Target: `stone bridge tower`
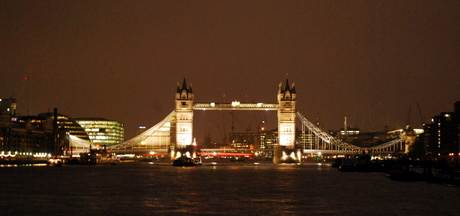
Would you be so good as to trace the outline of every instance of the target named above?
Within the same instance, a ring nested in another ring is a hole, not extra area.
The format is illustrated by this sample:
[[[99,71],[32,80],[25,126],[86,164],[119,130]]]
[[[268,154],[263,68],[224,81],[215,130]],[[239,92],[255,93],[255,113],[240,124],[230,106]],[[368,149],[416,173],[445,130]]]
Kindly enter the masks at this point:
[[[296,109],[296,92],[294,82],[291,87],[286,79],[286,84],[283,89],[282,83],[280,83],[277,97],[279,105],[278,116],[278,144],[281,146],[285,146],[286,148],[293,149],[295,145],[295,131]]]
[[[278,146],[274,150],[274,163],[301,163],[301,150],[296,148],[296,92],[294,82],[290,87],[288,80],[286,80],[286,85],[283,87],[282,83],[280,83],[278,91],[277,99],[279,104],[278,115]]]
[[[184,78],[182,85],[177,84],[177,88],[175,101],[176,107],[175,111],[176,113],[176,148],[177,148],[176,152],[178,152],[182,149],[187,149],[192,147],[193,141],[193,112],[194,94],[191,86],[187,87],[186,81]],[[175,155],[171,158],[177,157],[179,155]],[[191,157],[192,155],[188,156]]]

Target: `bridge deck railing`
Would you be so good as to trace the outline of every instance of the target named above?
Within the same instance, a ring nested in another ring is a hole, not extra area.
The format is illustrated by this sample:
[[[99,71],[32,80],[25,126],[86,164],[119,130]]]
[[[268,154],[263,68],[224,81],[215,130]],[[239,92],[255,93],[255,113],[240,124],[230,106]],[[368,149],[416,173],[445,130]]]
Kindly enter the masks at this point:
[[[279,104],[258,103],[241,103],[235,103],[194,103],[193,105],[193,109],[196,110],[278,110],[279,108]]]

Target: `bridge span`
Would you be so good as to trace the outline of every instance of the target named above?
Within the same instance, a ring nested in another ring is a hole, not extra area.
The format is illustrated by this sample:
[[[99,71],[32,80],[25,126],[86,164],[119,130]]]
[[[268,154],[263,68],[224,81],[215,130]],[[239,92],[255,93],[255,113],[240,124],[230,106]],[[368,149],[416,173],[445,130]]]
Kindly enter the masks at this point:
[[[293,155],[296,161],[300,161],[300,154],[360,154],[364,153],[375,154],[407,153],[409,146],[413,143],[415,138],[410,133],[402,134],[399,138],[380,145],[364,148],[347,143],[333,136],[319,128],[298,111],[296,107],[296,91],[294,83],[290,86],[287,80],[284,86],[280,83],[277,96],[278,103],[242,103],[236,100],[230,103],[203,102],[195,103],[192,88],[187,86],[184,78],[182,88],[178,83],[175,100],[176,108],[161,121],[137,136],[124,142],[106,148],[113,152],[119,153],[150,154],[150,152],[167,153],[174,159],[192,149],[198,150],[205,154],[209,152],[272,152],[275,164],[281,156],[286,154]],[[200,146],[196,146],[193,135],[193,111],[212,110],[218,111],[229,110],[261,110],[278,112],[278,130],[274,148],[256,149],[208,149],[204,148],[200,150]],[[88,149],[96,144],[69,135],[69,148],[76,149]],[[296,129],[301,127],[301,134],[297,134]],[[297,126],[296,122],[302,123]]]

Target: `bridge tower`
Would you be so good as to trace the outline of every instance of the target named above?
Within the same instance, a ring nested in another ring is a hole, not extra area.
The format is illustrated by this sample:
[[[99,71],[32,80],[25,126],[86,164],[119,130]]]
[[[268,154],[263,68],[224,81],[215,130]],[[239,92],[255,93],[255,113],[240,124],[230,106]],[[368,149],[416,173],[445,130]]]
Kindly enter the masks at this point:
[[[194,94],[191,86],[187,87],[186,81],[184,77],[182,85],[177,84],[177,88],[175,101],[176,107],[175,111],[176,113],[176,146],[171,148],[171,158],[174,159],[181,156],[196,157],[196,153],[195,149],[193,145],[193,112]]]
[[[279,85],[278,93],[277,97],[279,105],[278,114],[278,145],[275,149],[274,156],[274,163],[300,163],[301,159],[301,150],[296,148],[296,105],[296,97],[295,82],[290,87],[288,79],[284,88],[281,82]]]
[[[404,153],[409,153],[410,147],[414,144],[416,140],[416,136],[414,131],[410,125],[407,125],[404,130],[401,136],[401,138],[404,138]]]

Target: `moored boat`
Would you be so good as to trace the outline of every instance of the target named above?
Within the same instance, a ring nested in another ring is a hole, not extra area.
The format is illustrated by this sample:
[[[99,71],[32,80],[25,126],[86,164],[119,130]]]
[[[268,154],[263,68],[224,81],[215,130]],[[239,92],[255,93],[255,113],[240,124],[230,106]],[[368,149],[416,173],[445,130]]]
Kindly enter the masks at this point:
[[[185,157],[187,156],[183,156],[181,157],[180,157],[174,160],[172,165],[175,166],[196,166],[197,164],[195,160],[191,158]],[[201,160],[200,161],[201,163]]]

